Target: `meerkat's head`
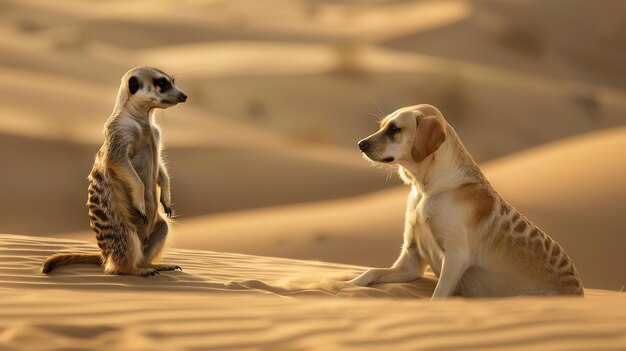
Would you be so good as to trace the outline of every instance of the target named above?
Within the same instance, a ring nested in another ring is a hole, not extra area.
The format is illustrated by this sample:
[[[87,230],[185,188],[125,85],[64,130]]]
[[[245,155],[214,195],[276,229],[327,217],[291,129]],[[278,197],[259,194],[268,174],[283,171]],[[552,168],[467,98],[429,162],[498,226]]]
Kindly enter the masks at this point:
[[[143,110],[151,110],[155,108],[160,108],[164,109],[186,101],[188,96],[179,88],[175,84],[173,77],[158,69],[143,66],[134,68],[127,72],[122,78],[120,89],[118,96],[118,104],[130,102],[135,106]]]
[[[385,117],[381,122],[380,128],[377,132],[362,140],[358,144],[361,151],[369,160],[380,163],[394,164],[419,163],[438,150],[441,145],[446,139],[446,123],[442,114],[434,107],[430,105],[417,105],[400,109]]]

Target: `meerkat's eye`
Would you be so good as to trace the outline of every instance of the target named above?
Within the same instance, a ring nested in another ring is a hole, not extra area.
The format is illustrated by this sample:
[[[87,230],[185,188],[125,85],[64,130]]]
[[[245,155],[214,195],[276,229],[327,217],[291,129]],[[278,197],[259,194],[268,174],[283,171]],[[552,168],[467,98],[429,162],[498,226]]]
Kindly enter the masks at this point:
[[[171,84],[167,79],[163,78],[158,78],[160,79],[154,79],[154,85],[158,86],[161,90],[162,92],[167,90],[171,88]]]

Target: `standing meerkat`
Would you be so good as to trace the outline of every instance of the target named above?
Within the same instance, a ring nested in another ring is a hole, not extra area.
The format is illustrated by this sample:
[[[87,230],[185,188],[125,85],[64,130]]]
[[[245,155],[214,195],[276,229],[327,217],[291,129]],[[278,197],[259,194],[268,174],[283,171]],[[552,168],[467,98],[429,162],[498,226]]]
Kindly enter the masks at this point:
[[[355,285],[367,286],[377,283],[408,282],[422,277],[428,265],[439,279],[432,297],[438,299],[453,295],[486,297],[524,295],[584,295],[583,287],[573,263],[558,243],[502,199],[488,181],[461,142],[457,134],[435,107],[428,105],[418,105],[400,109],[383,119],[380,130],[359,142],[359,147],[366,157],[374,162],[398,165],[401,178],[411,187],[407,205],[403,247],[400,255],[392,267],[370,269],[351,281]]]
[[[42,273],[48,273],[60,265],[84,263],[101,264],[107,274],[151,276],[161,271],[180,269],[177,265],[152,264],[163,249],[168,231],[168,224],[158,211],[159,200],[163,206],[165,214],[171,218],[172,213],[169,177],[161,153],[160,131],[154,120],[153,111],[159,108],[164,109],[186,101],[187,95],[176,86],[171,76],[157,69],[146,67],[138,67],[130,70],[122,78],[113,112],[105,124],[104,130],[105,140],[97,155],[91,172],[88,177],[89,182],[87,203],[91,227],[94,231],[101,254],[55,254],[49,257],[42,266]]]

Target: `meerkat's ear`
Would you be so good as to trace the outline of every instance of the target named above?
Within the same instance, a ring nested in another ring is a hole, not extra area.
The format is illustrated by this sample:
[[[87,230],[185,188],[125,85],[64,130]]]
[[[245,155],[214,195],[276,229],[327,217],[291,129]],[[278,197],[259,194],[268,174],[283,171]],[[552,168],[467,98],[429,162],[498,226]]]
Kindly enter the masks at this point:
[[[415,162],[422,162],[426,157],[435,152],[446,139],[446,135],[444,127],[440,121],[435,116],[423,117],[419,114],[416,118],[417,124],[411,152],[412,157]]]
[[[133,76],[129,79],[128,84],[128,86],[130,94],[134,94],[141,88],[141,84],[138,78],[134,76]]]

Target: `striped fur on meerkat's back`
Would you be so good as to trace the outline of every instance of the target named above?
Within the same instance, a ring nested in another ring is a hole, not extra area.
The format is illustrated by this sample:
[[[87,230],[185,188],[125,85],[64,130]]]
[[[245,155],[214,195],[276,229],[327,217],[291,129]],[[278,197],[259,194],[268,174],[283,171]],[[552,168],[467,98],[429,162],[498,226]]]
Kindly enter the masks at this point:
[[[101,251],[103,264],[109,262],[108,257],[112,252],[124,252],[131,248],[136,251],[137,242],[129,242],[129,233],[133,233],[134,229],[128,220],[123,220],[130,218],[129,213],[130,206],[124,197],[118,196],[119,192],[115,190],[115,184],[107,180],[111,175],[106,177],[102,175],[107,169],[98,167],[99,162],[97,159],[94,168],[88,177],[89,183],[87,204],[91,229],[95,232],[96,236],[97,244]],[[133,264],[136,264],[135,260],[117,260],[117,266],[107,265],[104,266],[105,272],[114,274],[126,270],[131,270]],[[124,262],[131,267],[118,267]]]
[[[106,274],[133,274],[147,276],[166,270],[181,269],[177,266],[153,263],[163,249],[168,231],[168,223],[158,211],[160,201],[168,218],[172,216],[169,176],[161,155],[160,131],[154,120],[153,111],[158,108],[164,109],[185,101],[187,97],[174,83],[174,78],[157,69],[148,67],[137,67],[129,71],[123,76],[113,112],[105,124],[104,143],[98,152],[91,172],[88,177],[89,183],[87,204],[91,229],[95,232],[100,254],[57,254],[48,258],[41,269],[46,274],[59,265],[78,263],[102,263]]]

